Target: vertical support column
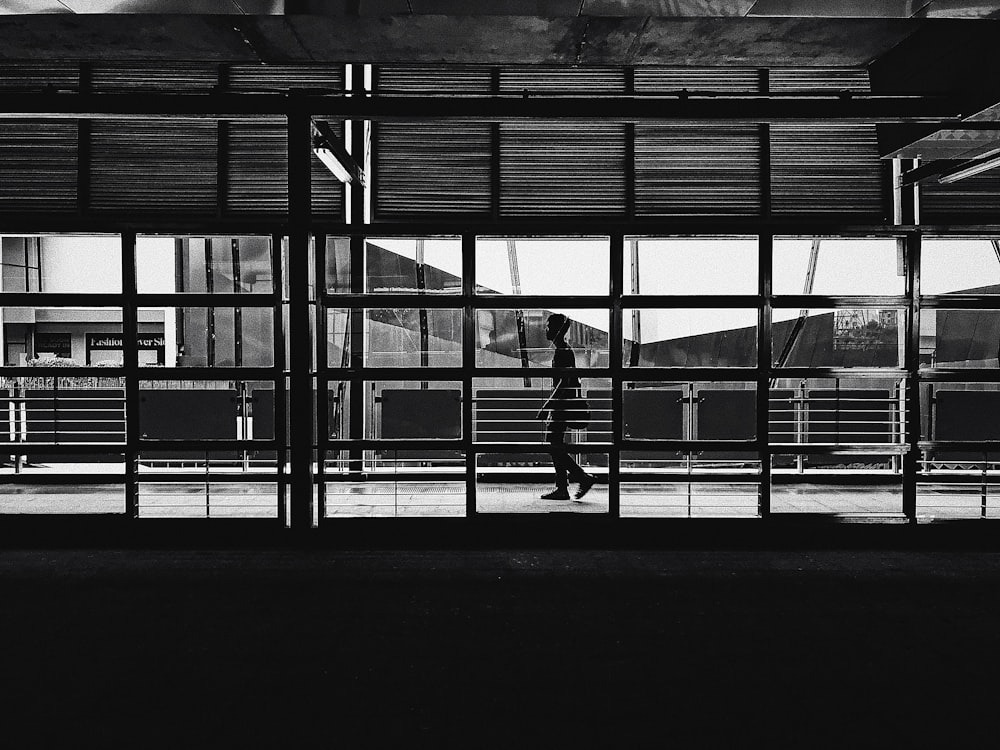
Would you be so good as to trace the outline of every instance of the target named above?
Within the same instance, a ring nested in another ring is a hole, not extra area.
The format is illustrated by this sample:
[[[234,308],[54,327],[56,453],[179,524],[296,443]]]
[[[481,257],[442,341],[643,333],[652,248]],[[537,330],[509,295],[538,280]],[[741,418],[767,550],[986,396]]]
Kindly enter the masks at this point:
[[[463,394],[462,425],[462,436],[465,447],[466,516],[472,519],[476,514],[476,457],[474,445],[474,423],[473,418],[474,398],[473,375],[475,368],[476,347],[477,313],[473,303],[475,287],[475,252],[476,238],[474,233],[463,233],[462,238],[462,284],[463,306],[462,351],[462,390]]]
[[[288,258],[287,262],[289,299],[288,309],[289,387],[290,424],[288,442],[290,454],[291,528],[300,531],[312,526],[313,468],[313,379],[311,375],[311,350],[309,288],[310,284],[309,265],[311,208],[310,204],[311,158],[311,117],[293,106],[293,111],[288,117],[288,200],[289,222]]]
[[[288,494],[289,477],[286,472],[286,449],[288,445],[288,402],[288,390],[286,386],[285,372],[287,368],[283,302],[285,289],[282,236],[275,233],[271,239],[271,260],[274,332],[273,350],[274,396],[274,439],[277,446],[275,456],[278,484],[278,519],[280,527],[286,527],[287,520],[286,498]]]
[[[908,384],[905,417],[905,435],[907,450],[903,457],[903,511],[911,525],[916,523],[917,474],[919,469],[920,411],[919,357],[920,337],[920,280],[921,236],[919,232],[910,232],[905,236],[906,282],[906,295],[908,304],[905,316],[906,333],[905,366]]]
[[[364,423],[366,407],[363,380],[355,373],[364,366],[364,309],[351,308],[348,314],[349,338],[349,352],[348,365],[352,373],[349,378],[348,391],[349,407],[348,438],[352,440],[360,440],[364,438]],[[355,295],[364,293],[364,275],[365,237],[352,234],[350,238],[350,294]],[[360,475],[363,470],[363,450],[352,445],[349,451],[349,471]]]
[[[769,232],[759,236],[759,283],[758,346],[756,389],[756,437],[760,448],[761,469],[760,478],[760,512],[763,519],[769,518],[771,511],[771,451],[769,445],[769,395],[772,358],[772,342],[771,309],[773,266],[773,235]]]
[[[127,518],[136,518],[138,514],[137,464],[139,453],[139,381],[136,267],[136,236],[134,232],[123,232],[121,236],[122,250],[122,314],[123,360],[125,388],[125,429],[126,439],[125,462],[125,509]]]
[[[623,438],[623,308],[622,297],[624,293],[624,253],[625,235],[617,232],[610,235],[610,281],[609,367],[611,376],[611,447],[608,458],[609,504],[609,517],[620,518],[620,470],[621,442]]]
[[[327,312],[325,297],[327,289],[326,268],[326,234],[316,233],[314,237],[315,252],[313,269],[314,273],[315,305],[313,309],[315,317],[315,358],[317,378],[315,387],[316,393],[316,434],[317,446],[316,495],[318,510],[318,521],[321,526],[326,516],[325,487],[325,467],[326,451],[323,445],[330,437],[329,410],[330,400],[328,348]]]

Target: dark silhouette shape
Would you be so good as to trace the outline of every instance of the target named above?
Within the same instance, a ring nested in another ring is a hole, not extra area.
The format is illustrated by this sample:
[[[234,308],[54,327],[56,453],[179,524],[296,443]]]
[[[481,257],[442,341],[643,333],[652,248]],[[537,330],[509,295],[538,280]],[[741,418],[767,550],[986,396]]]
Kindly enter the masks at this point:
[[[597,480],[586,473],[571,456],[565,441],[565,436],[569,422],[573,421],[567,411],[567,405],[570,400],[580,395],[581,384],[575,373],[553,377],[553,389],[536,416],[546,421],[545,439],[551,446],[550,451],[555,472],[555,490],[542,495],[542,499],[570,499],[568,489],[569,479],[580,484],[574,499],[583,498]],[[555,346],[552,367],[574,369],[576,364],[574,351],[564,339],[570,323],[565,315],[556,313],[548,317],[544,336]]]

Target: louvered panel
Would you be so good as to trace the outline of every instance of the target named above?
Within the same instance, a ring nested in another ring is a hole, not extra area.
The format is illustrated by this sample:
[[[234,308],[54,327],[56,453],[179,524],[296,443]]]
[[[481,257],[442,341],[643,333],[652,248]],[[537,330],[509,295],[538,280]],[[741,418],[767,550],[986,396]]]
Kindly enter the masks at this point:
[[[282,214],[287,213],[287,132],[282,123],[246,123],[233,122],[229,126],[228,185],[226,192],[226,212],[234,214]]]
[[[288,211],[287,132],[284,123],[279,121],[252,123],[231,122],[228,126],[228,184],[226,190],[225,212],[232,215],[284,215]],[[311,175],[312,213],[318,217],[342,219],[344,207],[344,186],[314,155],[311,161]],[[343,137],[342,125],[336,124],[333,130],[339,137]]]
[[[100,93],[112,93],[136,91],[181,92],[207,92],[217,85],[219,78],[218,66],[206,64],[189,64],[177,63],[158,65],[140,64],[100,63],[92,66],[91,73],[91,86],[94,91]]]
[[[91,191],[91,207],[95,210],[132,210],[146,212],[171,212],[187,214],[210,214],[216,211],[216,175],[217,127],[215,123],[164,120],[148,121],[97,121],[92,122]]]
[[[869,218],[883,218],[885,213],[881,164],[873,125],[848,126],[771,125],[772,211],[776,214],[820,214],[835,213],[864,215]]]
[[[29,62],[8,62],[0,63],[0,90],[22,90],[27,91],[51,88],[59,90],[77,91],[79,86],[79,65],[75,63],[58,61],[40,63],[33,61]]]
[[[870,91],[868,71],[864,69],[842,68],[772,68],[769,73],[769,88],[772,93],[787,93],[797,91],[839,91],[844,90],[862,92]]]
[[[692,215],[743,216],[760,214],[761,200],[761,148],[759,130],[756,126],[724,126],[718,125],[697,127],[665,125],[637,125],[635,133],[635,191],[636,213],[640,216],[673,216]]]
[[[374,162],[375,178],[374,205],[376,216],[383,218],[432,213],[463,214],[482,214],[491,211],[491,126],[487,124],[423,121],[410,122],[378,122],[375,132]]]
[[[484,66],[424,66],[379,66],[376,70],[374,89],[377,94],[386,96],[448,93],[449,94],[488,94],[491,90],[491,69]]]
[[[503,216],[592,214],[599,215],[623,214],[625,209],[625,126],[616,124],[547,122],[535,124],[501,124],[500,129],[500,211]]]
[[[0,212],[44,211],[49,212],[75,211],[77,206],[77,150],[78,130],[76,121],[11,120],[0,122]]]
[[[545,93],[562,92],[583,94],[604,92],[609,93],[623,93],[625,88],[625,77],[623,68],[581,68],[546,66],[519,66],[500,70],[499,78],[500,92],[505,93],[519,93],[525,91],[533,93]]]
[[[634,87],[636,92],[645,94],[674,92],[684,89],[691,91],[709,91],[734,93],[747,92],[756,92],[760,90],[760,75],[757,69],[751,68],[680,68],[636,67],[634,73]]]
[[[995,170],[948,184],[940,184],[935,178],[920,183],[920,222],[926,224],[941,224],[966,222],[995,223],[1000,220],[1000,170]]]
[[[233,91],[250,92],[285,91],[291,89],[323,89],[341,93],[344,89],[345,71],[343,65],[324,64],[326,65],[231,65],[228,74],[228,88]]]

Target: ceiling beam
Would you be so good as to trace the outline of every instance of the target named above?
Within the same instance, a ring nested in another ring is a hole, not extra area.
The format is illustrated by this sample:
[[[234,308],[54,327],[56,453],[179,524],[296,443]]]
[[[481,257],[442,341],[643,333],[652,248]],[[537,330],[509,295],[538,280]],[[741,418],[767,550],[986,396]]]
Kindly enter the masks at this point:
[[[400,120],[436,118],[494,122],[545,120],[599,120],[610,122],[667,121],[720,121],[749,123],[790,122],[924,123],[941,127],[955,127],[970,109],[964,99],[948,97],[800,95],[769,96],[756,94],[713,96],[679,95],[650,97],[606,96],[512,96],[468,97],[433,96],[353,97],[302,93],[290,94],[149,94],[9,93],[0,100],[0,118],[178,117],[205,117],[223,119],[271,117],[304,114],[347,119]],[[1000,129],[1000,123],[979,123],[980,127]]]

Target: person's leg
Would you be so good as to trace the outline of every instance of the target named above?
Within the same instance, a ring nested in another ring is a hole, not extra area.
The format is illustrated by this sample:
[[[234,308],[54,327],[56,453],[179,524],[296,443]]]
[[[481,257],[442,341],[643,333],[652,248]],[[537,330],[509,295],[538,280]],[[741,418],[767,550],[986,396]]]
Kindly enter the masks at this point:
[[[565,424],[554,422],[548,424],[546,430],[546,440],[550,446],[550,454],[555,473],[555,481],[556,489],[552,492],[543,495],[543,499],[563,499],[568,498],[568,482],[567,461],[568,457],[564,440],[566,428]]]

